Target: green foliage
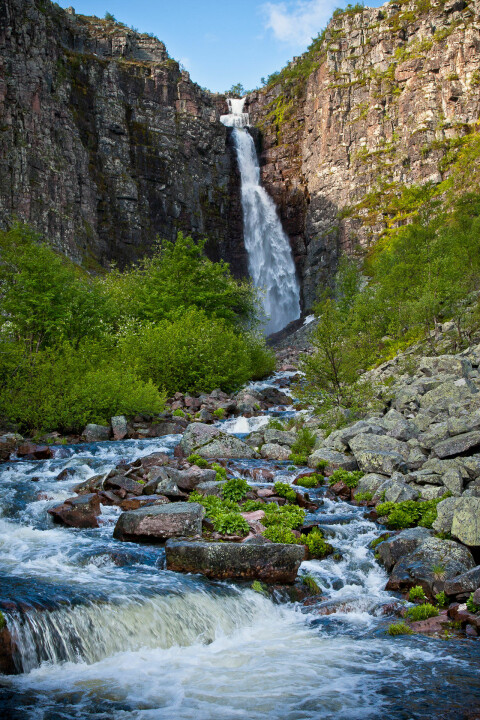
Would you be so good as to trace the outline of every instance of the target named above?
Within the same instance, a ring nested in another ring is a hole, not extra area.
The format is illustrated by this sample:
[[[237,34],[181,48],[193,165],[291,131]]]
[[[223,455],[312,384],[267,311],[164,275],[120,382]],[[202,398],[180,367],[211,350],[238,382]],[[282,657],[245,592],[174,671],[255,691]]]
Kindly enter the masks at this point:
[[[322,591],[314,577],[310,574],[300,575],[300,579],[302,584],[306,585],[311,592],[315,594],[321,594]]]
[[[321,471],[325,470],[328,466],[328,461],[326,460],[320,459],[316,464],[316,469],[320,471]]]
[[[476,604],[474,601],[474,593],[471,593],[466,603],[467,609],[472,613],[479,613],[480,611],[480,605]]]
[[[225,93],[227,97],[236,98],[240,98],[244,97],[247,93],[242,83],[239,82],[231,86],[230,90]]]
[[[416,501],[410,500],[397,503],[389,502],[380,503],[376,508],[379,517],[386,526],[393,529],[402,529],[419,525],[423,527],[431,528],[437,516],[437,504],[451,495],[446,493],[440,498],[427,501]]]
[[[416,621],[425,620],[439,615],[438,609],[430,603],[424,603],[426,604],[417,605],[407,610],[407,614],[408,618],[412,621]]]
[[[175,417],[185,417],[185,412],[181,409],[177,409],[171,414]]]
[[[300,544],[303,542],[293,534],[292,530],[286,527],[279,525],[270,525],[263,533],[264,537],[270,540],[275,543],[296,544]]]
[[[325,541],[323,534],[319,528],[314,528],[306,535],[302,535],[301,538],[304,543],[307,547],[309,552],[309,557],[316,558],[322,558],[331,553],[333,549],[331,545]]]
[[[308,460],[308,456],[304,454],[291,453],[288,460],[298,466],[308,465],[307,464]]]
[[[265,516],[261,523],[267,527],[274,525],[278,525],[291,529],[296,529],[302,525],[305,517],[305,511],[297,506],[293,505],[289,505],[279,506],[275,503],[267,503],[262,508],[265,512]]]
[[[266,504],[257,500],[246,500],[240,507],[241,512],[251,512],[259,510],[263,510]]]
[[[106,12],[104,16],[104,19],[109,22],[117,22],[116,19],[112,13],[108,12]]]
[[[435,595],[435,598],[439,607],[444,608],[445,608],[449,605],[449,601],[448,597],[444,591],[441,591],[441,592]]]
[[[251,489],[246,480],[239,478],[233,478],[228,480],[222,488],[222,495],[225,500],[231,500],[235,502],[242,500],[247,493]]]
[[[0,630],[2,630],[6,625],[6,621],[4,616],[2,612],[0,610]]]
[[[404,622],[395,623],[390,625],[387,632],[390,636],[409,635],[413,634],[413,630]]]
[[[256,580],[252,583],[251,587],[254,591],[267,597],[269,597],[269,594],[268,589],[266,585],[257,580]]]
[[[283,422],[276,418],[271,418],[268,423],[267,428],[268,429],[273,429],[283,431],[285,430],[285,425]]]
[[[335,470],[329,478],[329,484],[332,485],[338,482],[342,482],[350,488],[353,489],[357,486],[359,481],[363,476],[364,473],[360,471],[348,471],[340,468],[340,469]]]
[[[410,602],[426,602],[427,599],[423,589],[421,586],[413,586],[409,591],[409,598]]]
[[[224,408],[216,408],[218,409],[214,410],[213,414],[216,418],[220,420],[224,419],[226,412]]]
[[[226,513],[217,514],[213,519],[214,528],[219,533],[231,535],[247,535],[249,531],[249,527],[247,521],[237,512],[228,512]]]
[[[308,488],[316,488],[321,485],[323,485],[324,480],[323,476],[317,474],[312,475],[304,477],[300,477],[296,479],[296,485],[301,487]]]
[[[373,497],[373,493],[371,492],[365,491],[367,492],[360,492],[356,494],[355,493],[354,499],[358,502],[365,502],[371,501]]]
[[[210,468],[216,471],[216,481],[219,482],[227,480],[227,471],[224,467],[217,463],[212,463]]]
[[[290,503],[294,503],[296,500],[296,493],[292,486],[287,483],[279,482],[274,483],[274,490],[277,495],[286,499]]]
[[[208,461],[200,456],[197,452],[187,457],[187,461],[191,464],[196,466],[202,469],[209,469],[210,465]]]

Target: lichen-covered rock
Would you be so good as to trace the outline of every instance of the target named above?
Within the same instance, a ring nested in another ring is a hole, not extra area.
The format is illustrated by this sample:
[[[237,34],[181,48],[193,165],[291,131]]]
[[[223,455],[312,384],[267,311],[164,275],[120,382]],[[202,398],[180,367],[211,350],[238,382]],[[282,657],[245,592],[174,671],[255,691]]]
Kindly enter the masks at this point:
[[[356,450],[355,457],[358,463],[358,467],[363,471],[367,473],[377,473],[385,475],[391,475],[396,472],[407,473],[407,466],[402,456],[395,452],[382,451],[378,450],[365,450]]]
[[[480,547],[480,498],[474,497],[462,497],[457,499],[454,507],[451,531],[452,535],[457,538],[466,545],[476,547]]]
[[[392,482],[386,490],[385,493],[385,501],[390,502],[401,502],[409,500],[417,500],[420,496],[419,492],[409,485],[403,482],[397,480]]]
[[[82,436],[85,441],[89,443],[93,442],[97,442],[108,441],[110,438],[110,426],[106,426],[95,424],[88,424],[83,431]]]
[[[375,473],[368,473],[360,479],[354,493],[361,493],[370,492],[374,495],[380,486],[385,482],[386,478],[385,476]]]
[[[355,456],[361,451],[375,452],[379,451],[384,452],[394,453],[401,456],[405,461],[408,457],[409,453],[409,447],[406,443],[389,436],[382,436],[370,434],[360,433],[350,440],[349,444],[352,451]]]
[[[204,508],[197,503],[178,502],[165,505],[158,505],[125,512],[120,515],[113,532],[113,537],[118,540],[136,542],[161,543],[172,537],[197,536],[202,534],[202,520],[204,516]]]
[[[480,448],[480,431],[473,431],[452,437],[434,445],[433,451],[436,456],[441,459],[453,457],[469,451],[474,451]]]
[[[262,447],[260,451],[261,456],[266,459],[280,461],[286,461],[289,459],[291,452],[290,448],[276,443],[265,443]]]
[[[185,454],[197,453],[204,458],[241,458],[249,459],[255,457],[255,453],[252,447],[238,438],[220,431],[219,429],[202,423],[191,423],[183,435],[180,445]]]
[[[376,549],[379,559],[385,567],[389,573],[396,563],[405,556],[410,554],[428,538],[432,536],[433,532],[425,528],[418,527],[404,530],[379,544]]]
[[[121,440],[127,437],[128,429],[127,420],[125,416],[115,416],[111,418],[111,424],[113,436],[114,440]]]
[[[295,443],[296,439],[296,435],[294,432],[277,430],[278,429],[269,429],[267,428],[264,432],[264,443],[270,443],[284,445],[290,447]]]
[[[386,587],[389,590],[404,590],[417,585],[421,585],[427,594],[431,597],[442,589],[445,582],[475,567],[475,561],[470,551],[462,545],[454,541],[444,540],[434,537],[428,538],[411,553],[396,563]]]
[[[265,544],[224,542],[220,543],[177,541],[169,540],[165,545],[167,569],[178,572],[201,573],[211,578],[224,579],[257,579],[269,583],[290,584],[294,582],[301,562],[304,558],[305,546],[274,543]]]
[[[344,469],[350,471],[357,470],[358,466],[355,457],[331,450],[327,448],[320,448],[311,454],[308,459],[308,466],[311,468],[316,469],[321,462],[325,460],[328,464],[326,472],[330,473],[337,469]]]

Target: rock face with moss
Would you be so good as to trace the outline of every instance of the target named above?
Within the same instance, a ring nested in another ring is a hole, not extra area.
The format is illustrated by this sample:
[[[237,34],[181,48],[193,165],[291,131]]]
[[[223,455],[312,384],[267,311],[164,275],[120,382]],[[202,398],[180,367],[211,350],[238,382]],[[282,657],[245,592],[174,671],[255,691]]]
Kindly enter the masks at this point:
[[[391,2],[374,9],[357,7],[336,14],[325,31],[312,45],[308,53],[296,59],[261,90],[249,96],[248,110],[263,134],[262,179],[276,201],[291,242],[302,281],[304,306],[311,307],[318,286],[330,280],[340,251],[355,252],[370,245],[393,224],[403,221],[430,197],[448,191],[447,177],[455,177],[455,190],[469,189],[479,174],[480,138],[477,125],[480,113],[479,70],[480,37],[478,0],[432,0]]]
[[[219,114],[226,112],[225,99],[200,89],[168,54],[163,43],[118,23],[66,12],[47,0],[6,0],[0,6],[0,225],[5,225],[13,215],[27,222],[53,241],[57,247],[92,269],[113,260],[122,265],[148,252],[157,235],[172,240],[180,229],[209,240],[208,252],[212,259],[225,258],[237,274],[246,274],[238,173],[232,147],[228,143],[228,130],[219,123]]]

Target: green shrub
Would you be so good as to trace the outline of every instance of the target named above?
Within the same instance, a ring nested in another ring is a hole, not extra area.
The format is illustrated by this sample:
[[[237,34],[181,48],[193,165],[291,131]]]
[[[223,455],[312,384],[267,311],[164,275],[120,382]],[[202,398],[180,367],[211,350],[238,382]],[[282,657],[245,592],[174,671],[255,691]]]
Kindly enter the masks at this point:
[[[300,466],[307,465],[308,461],[308,455],[295,453],[291,453],[288,460],[298,466]]]
[[[268,539],[275,543],[296,544],[301,544],[302,541],[294,535],[291,529],[277,525],[273,525],[268,527],[263,533],[263,536]]]
[[[279,506],[275,503],[266,503],[263,508],[265,512],[265,516],[262,521],[262,524],[266,526],[279,525],[291,529],[296,529],[302,525],[306,514],[304,510],[294,505],[289,505]]]
[[[450,493],[446,493],[440,498],[432,500],[419,502],[411,500],[397,503],[389,502],[380,503],[376,506],[376,510],[382,522],[388,527],[394,529],[402,529],[419,525],[423,527],[431,528],[437,516],[437,504],[450,495]]]
[[[241,501],[250,489],[250,487],[247,482],[247,481],[241,478],[233,478],[228,480],[222,488],[222,495],[225,500],[231,500],[235,502]]]
[[[304,477],[300,477],[296,479],[296,485],[302,487],[309,489],[310,488],[316,488],[323,484],[324,480],[323,476],[317,474],[312,475]]]
[[[187,461],[191,464],[196,466],[202,469],[210,469],[210,465],[208,461],[204,458],[202,458],[199,454],[195,453],[188,456]]]
[[[292,455],[303,456],[308,457],[313,450],[317,439],[313,431],[306,427],[304,427],[298,430],[296,439],[291,448]]]
[[[316,468],[318,471],[322,471],[326,469],[327,468],[329,463],[328,462],[327,460],[321,459],[316,464]]]
[[[441,592],[435,595],[435,598],[439,607],[444,608],[445,608],[449,605],[449,601],[448,597],[444,591],[441,591]]]
[[[467,609],[472,613],[479,613],[480,611],[480,605],[477,605],[474,601],[474,593],[471,593],[466,603]]]
[[[436,607],[429,603],[425,603],[408,609],[407,614],[408,618],[412,621],[419,621],[428,619],[432,617],[438,616],[439,613]]]
[[[213,518],[214,527],[217,532],[230,535],[247,535],[249,531],[249,527],[247,521],[237,512],[228,512],[226,513],[220,513]]]
[[[409,591],[409,598],[410,602],[426,602],[427,599],[423,589],[421,586],[413,586]]]
[[[214,410],[213,414],[217,419],[221,420],[225,418],[226,412],[224,408],[216,408],[218,409]]]
[[[283,422],[276,418],[271,418],[268,423],[267,428],[267,429],[271,429],[283,431],[285,430],[285,426]]]
[[[210,468],[216,471],[216,480],[217,482],[226,481],[227,479],[227,471],[224,467],[217,463],[212,463]]]
[[[334,551],[331,545],[324,540],[323,533],[317,528],[313,528],[308,535],[302,535],[301,538],[304,543],[307,547],[309,552],[309,556],[313,558],[322,558]]]
[[[256,580],[252,583],[251,587],[254,591],[267,597],[269,597],[269,594],[268,589],[266,585],[257,580]]]
[[[390,636],[409,635],[413,634],[413,630],[404,622],[395,623],[390,625],[387,632]]]
[[[358,502],[371,501],[373,497],[373,493],[371,492],[365,491],[367,492],[360,492],[354,495],[354,499]]]
[[[274,483],[274,490],[277,495],[286,499],[290,503],[294,503],[296,500],[296,493],[292,486],[287,483],[279,482]]]
[[[322,591],[314,577],[310,573],[305,575],[301,575],[300,578],[302,584],[306,585],[310,591],[316,594],[321,594]]]
[[[342,482],[350,488],[353,489],[357,486],[359,481],[363,476],[364,473],[360,471],[349,471],[342,469],[336,469],[332,474],[329,479],[329,484],[332,485],[338,482]]]
[[[388,539],[389,535],[384,533],[380,536],[374,539],[369,545],[370,549],[375,549],[376,547],[387,539]]]
[[[247,500],[240,506],[241,512],[251,512],[259,510],[263,510],[266,504],[257,500]]]
[[[177,409],[173,411],[172,415],[175,417],[181,417],[185,418],[185,412],[181,409]]]

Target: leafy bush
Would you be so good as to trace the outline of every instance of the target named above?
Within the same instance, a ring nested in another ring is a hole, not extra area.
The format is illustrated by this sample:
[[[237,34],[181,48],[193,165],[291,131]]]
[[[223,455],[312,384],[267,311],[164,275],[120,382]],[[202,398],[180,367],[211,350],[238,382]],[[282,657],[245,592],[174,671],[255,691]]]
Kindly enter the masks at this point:
[[[480,611],[480,605],[477,605],[474,601],[474,593],[471,593],[466,603],[468,611],[472,613],[479,613]]]
[[[439,615],[438,609],[430,603],[426,603],[408,609],[407,614],[408,618],[412,621],[416,621],[425,620]]]
[[[249,531],[249,527],[247,521],[237,512],[230,512],[226,513],[221,513],[216,515],[213,519],[214,528],[218,533],[233,535],[247,535]]]
[[[216,418],[220,420],[224,419],[226,412],[224,408],[216,408],[218,409],[214,410],[213,414]]]
[[[275,543],[296,544],[301,544],[302,541],[294,535],[291,529],[278,525],[271,525],[263,532],[263,536],[268,539]]]
[[[246,480],[239,478],[233,478],[228,480],[222,488],[222,495],[225,500],[231,500],[235,502],[242,500],[247,493],[251,489]]]
[[[321,594],[322,591],[314,577],[310,573],[305,575],[301,575],[300,578],[302,584],[306,585],[310,591],[316,594]]]
[[[283,422],[276,418],[271,418],[268,423],[267,428],[268,429],[273,429],[283,431],[285,430],[285,426]]]
[[[248,500],[241,504],[240,508],[241,512],[251,512],[259,510],[263,510],[266,504],[257,500]]]
[[[425,602],[427,599],[423,589],[421,586],[413,586],[409,591],[409,598],[410,602]]]
[[[185,412],[181,409],[177,409],[173,411],[172,415],[175,417],[185,417]]]
[[[217,463],[212,463],[210,468],[216,471],[216,480],[217,482],[226,481],[227,479],[227,471],[224,467]]]
[[[251,587],[254,591],[267,597],[269,597],[269,594],[268,589],[266,585],[257,580],[256,580],[252,583]]]
[[[349,488],[353,489],[357,486],[359,481],[363,476],[364,473],[360,471],[349,471],[342,469],[336,469],[332,474],[329,479],[329,484],[332,485],[338,482],[342,482]]]
[[[302,535],[301,538],[304,543],[307,547],[309,552],[309,556],[313,558],[322,558],[334,551],[333,550],[332,546],[324,540],[323,534],[318,528],[314,528],[306,535]]]
[[[288,460],[298,466],[300,466],[307,465],[308,461],[308,455],[305,454],[291,453]]]
[[[313,450],[316,442],[316,437],[314,432],[307,427],[304,427],[298,430],[296,439],[291,449],[293,455],[309,456]]]
[[[371,492],[365,491],[367,492],[360,492],[354,495],[354,499],[358,502],[365,502],[371,501],[373,497],[373,493]]]
[[[296,479],[296,485],[301,487],[308,488],[317,488],[318,486],[323,485],[324,477],[318,474],[313,475],[304,477],[300,477]]]
[[[265,516],[262,521],[262,524],[268,527],[273,525],[277,525],[292,529],[296,529],[302,525],[306,514],[304,510],[294,505],[289,505],[279,506],[275,503],[266,503],[263,508],[265,512]]]
[[[444,608],[445,608],[449,605],[449,601],[448,597],[444,591],[441,591],[441,592],[435,595],[435,598],[439,607]]]
[[[202,458],[199,454],[195,453],[188,456],[187,460],[190,464],[194,465],[193,464],[202,469],[210,469],[210,465],[208,461],[204,458]]]
[[[413,630],[404,622],[395,623],[390,625],[387,631],[388,634],[392,636],[409,635],[413,634]]]
[[[290,503],[294,503],[296,500],[296,493],[292,486],[287,483],[279,482],[274,483],[274,490],[277,495],[286,499]]]
[[[394,529],[401,529],[419,525],[423,527],[431,528],[437,516],[437,504],[451,495],[446,492],[441,498],[432,500],[419,502],[411,500],[397,503],[389,502],[385,502],[376,506],[376,510],[382,522],[388,527]]]

